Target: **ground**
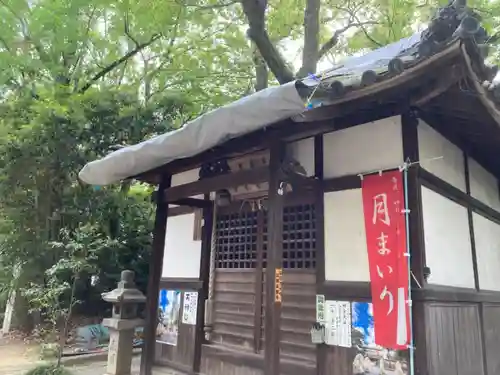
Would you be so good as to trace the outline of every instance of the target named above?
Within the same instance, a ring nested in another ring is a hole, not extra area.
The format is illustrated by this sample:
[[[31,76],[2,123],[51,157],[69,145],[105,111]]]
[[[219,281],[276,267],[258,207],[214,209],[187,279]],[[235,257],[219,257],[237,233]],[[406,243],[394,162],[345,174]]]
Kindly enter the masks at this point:
[[[21,341],[0,339],[0,375],[24,375],[26,371],[36,366],[39,362],[38,351],[38,347],[33,344],[27,344]],[[74,375],[105,375],[106,361],[95,361],[93,362],[88,362],[67,366],[72,371]],[[154,370],[154,375],[183,375],[183,374],[164,368],[158,368]],[[135,375],[139,373],[139,357],[136,356],[133,361],[132,374]]]

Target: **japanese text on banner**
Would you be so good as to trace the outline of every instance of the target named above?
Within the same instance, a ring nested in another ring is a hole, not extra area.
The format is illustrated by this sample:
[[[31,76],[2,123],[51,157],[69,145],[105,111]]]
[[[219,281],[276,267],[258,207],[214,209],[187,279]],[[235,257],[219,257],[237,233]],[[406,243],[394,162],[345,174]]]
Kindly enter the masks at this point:
[[[392,171],[381,174],[365,176],[362,182],[362,193],[370,275],[376,344],[387,348],[398,349],[405,349],[409,343],[408,271],[408,260],[406,256],[406,231],[404,209],[404,196],[402,178],[402,173],[398,171]]]

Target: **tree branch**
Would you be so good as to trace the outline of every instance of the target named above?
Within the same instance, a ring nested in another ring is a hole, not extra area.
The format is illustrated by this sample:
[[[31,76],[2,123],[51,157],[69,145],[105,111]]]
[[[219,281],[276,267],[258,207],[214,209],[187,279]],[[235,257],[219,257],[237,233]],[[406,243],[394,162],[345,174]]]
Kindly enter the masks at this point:
[[[321,4],[320,0],[307,0],[304,15],[304,43],[302,61],[302,66],[298,73],[298,77],[304,77],[310,73],[312,74],[316,72],[318,62],[320,58],[318,53],[320,25],[320,10]]]
[[[268,71],[266,63],[262,58],[257,48],[253,45],[253,58],[255,69],[255,91],[259,91],[264,89],[268,87]]]
[[[217,9],[221,8],[228,7],[235,4],[240,3],[240,0],[236,0],[228,1],[222,3],[210,5],[203,5],[191,4],[186,1],[179,0],[180,4],[186,7],[194,7],[198,10],[204,10]]]
[[[267,7],[267,0],[241,0],[243,10],[248,20],[249,28],[247,32],[248,37],[255,43],[262,57],[266,62],[269,68],[280,84],[283,84],[294,80],[295,76],[280,53],[271,41],[265,27],[265,11]]]
[[[86,83],[79,91],[79,93],[83,93],[89,89],[95,82],[102,78],[118,66],[131,58],[144,49],[152,44],[162,36],[161,34],[155,34],[149,41],[138,45],[136,48],[130,51],[126,54],[105,67],[99,72],[92,77],[89,82]]]
[[[376,24],[376,21],[368,21],[366,22],[352,22],[340,29],[336,30],[331,38],[322,45],[319,51],[318,56],[318,61],[331,49],[337,44],[341,35],[345,32],[351,28],[355,27],[359,27],[363,29],[363,26],[369,24]],[[373,42],[378,44],[375,40]],[[365,30],[365,34],[367,34],[366,32]]]
[[[374,39],[368,32],[364,26],[367,25],[374,25],[379,23],[375,21],[369,21],[361,22],[359,18],[356,14],[357,10],[351,10],[347,8],[338,8],[343,10],[346,12],[350,15],[351,19],[358,23],[358,26],[364,34],[366,38],[372,42],[374,44],[382,48],[383,44]]]

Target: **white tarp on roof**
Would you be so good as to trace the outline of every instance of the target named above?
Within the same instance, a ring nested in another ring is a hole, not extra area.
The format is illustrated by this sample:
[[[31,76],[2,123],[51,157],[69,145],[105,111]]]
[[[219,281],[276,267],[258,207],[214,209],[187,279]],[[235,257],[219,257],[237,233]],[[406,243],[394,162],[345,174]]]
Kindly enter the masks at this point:
[[[111,153],[101,159],[89,163],[79,172],[79,178],[86,183],[96,185],[107,185],[128,178],[178,159],[190,157],[223,143],[228,140],[257,130],[279,121],[299,114],[304,111],[305,102],[299,95],[294,81],[285,85],[270,88],[263,90],[205,114],[196,119],[179,129],[153,138],[135,145],[130,146]]]

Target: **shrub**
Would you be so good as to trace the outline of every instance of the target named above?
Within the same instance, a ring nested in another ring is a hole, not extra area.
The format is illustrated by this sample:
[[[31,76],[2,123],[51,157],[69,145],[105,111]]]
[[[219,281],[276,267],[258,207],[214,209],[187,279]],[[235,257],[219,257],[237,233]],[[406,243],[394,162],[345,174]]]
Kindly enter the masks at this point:
[[[64,368],[65,367],[58,366],[54,364],[49,364],[51,365],[40,365],[33,369],[28,371],[25,375],[73,375],[69,370]]]

